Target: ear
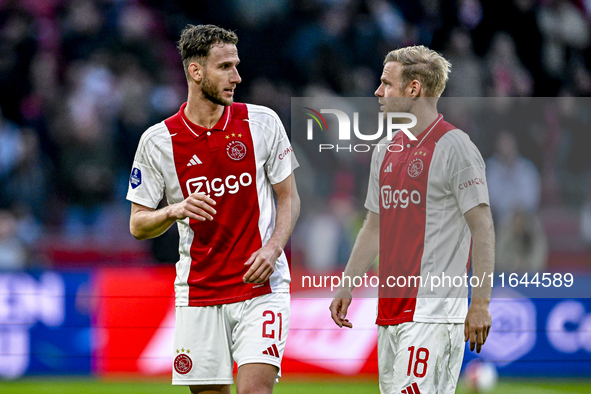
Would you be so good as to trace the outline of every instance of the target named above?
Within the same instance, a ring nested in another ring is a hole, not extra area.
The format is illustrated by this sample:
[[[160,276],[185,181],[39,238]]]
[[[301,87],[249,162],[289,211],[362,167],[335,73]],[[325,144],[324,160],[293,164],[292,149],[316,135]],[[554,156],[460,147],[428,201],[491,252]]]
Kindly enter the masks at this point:
[[[411,98],[416,98],[420,97],[422,89],[422,86],[419,80],[414,80],[409,83],[409,84],[407,88],[409,92]]]
[[[188,69],[188,73],[192,80],[193,79],[195,82],[199,83],[202,81],[203,77],[203,66],[197,61],[193,61],[189,64]]]

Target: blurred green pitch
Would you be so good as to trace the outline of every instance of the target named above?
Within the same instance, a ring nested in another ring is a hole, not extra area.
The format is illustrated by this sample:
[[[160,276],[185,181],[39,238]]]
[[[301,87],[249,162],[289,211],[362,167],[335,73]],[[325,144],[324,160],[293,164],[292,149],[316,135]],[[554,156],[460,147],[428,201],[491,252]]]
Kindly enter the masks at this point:
[[[27,393],[46,394],[137,394],[157,394],[180,393],[188,394],[189,390],[185,387],[179,386],[172,386],[169,382],[160,380],[152,381],[124,381],[81,379],[65,379],[60,377],[48,379],[44,378],[0,382],[0,394],[23,394]],[[545,380],[523,379],[515,380],[503,379],[490,394],[546,394],[579,393],[591,393],[591,380]],[[345,379],[338,381],[310,381],[306,382],[286,381],[281,382],[275,386],[274,394],[364,394],[379,393],[377,381],[352,381]],[[468,390],[461,387],[455,393],[460,394],[470,394]],[[235,387],[232,392],[235,393]]]

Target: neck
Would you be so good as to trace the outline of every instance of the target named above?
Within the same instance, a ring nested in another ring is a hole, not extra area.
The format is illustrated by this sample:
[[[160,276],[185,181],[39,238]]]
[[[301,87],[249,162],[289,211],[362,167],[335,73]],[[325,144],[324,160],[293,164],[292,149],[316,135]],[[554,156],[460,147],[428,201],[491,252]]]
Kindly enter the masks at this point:
[[[185,116],[193,123],[207,129],[213,128],[221,118],[224,112],[224,106],[222,105],[216,104],[205,98],[202,93],[198,94],[194,93],[190,88],[187,101],[187,105],[184,110]]]
[[[439,115],[436,107],[430,107],[428,108],[420,108],[409,111],[414,114],[417,119],[417,124],[413,127],[408,130],[416,137],[424,131],[436,120]]]

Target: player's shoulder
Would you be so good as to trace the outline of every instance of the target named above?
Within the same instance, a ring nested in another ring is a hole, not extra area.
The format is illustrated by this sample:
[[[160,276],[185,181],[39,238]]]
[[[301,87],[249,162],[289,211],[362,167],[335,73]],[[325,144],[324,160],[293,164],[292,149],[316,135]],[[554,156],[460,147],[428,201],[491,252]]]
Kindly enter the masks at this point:
[[[261,129],[265,134],[269,133],[273,134],[278,132],[283,129],[281,120],[275,111],[268,107],[249,103],[250,104],[245,104],[248,112],[248,117],[247,121],[250,123],[251,131],[255,131],[257,128]]]
[[[264,121],[269,121],[276,122],[280,121],[278,114],[275,111],[268,107],[260,105],[248,103],[245,103],[246,109],[247,107],[249,119],[259,120]]]
[[[244,103],[248,109],[249,113],[256,114],[263,114],[269,116],[274,116],[274,117],[278,116],[275,111],[268,107],[261,105],[254,104],[250,103]]]
[[[152,140],[162,138],[170,138],[170,133],[164,121],[155,124],[149,127],[142,135],[140,140]]]
[[[445,133],[438,142],[438,147],[443,154],[447,159],[448,166],[454,163],[464,166],[477,165],[484,166],[485,164],[480,151],[470,138],[469,135],[460,129],[454,128]]]
[[[140,148],[148,146],[153,147],[159,146],[165,141],[171,139],[171,135],[164,121],[151,125],[142,135],[139,142],[139,146]]]
[[[439,140],[437,144],[441,144],[445,148],[449,148],[461,146],[472,143],[468,134],[461,130],[462,129],[454,128],[445,133]]]
[[[393,131],[391,140],[390,138],[389,140],[388,135],[387,135],[381,138],[375,146],[374,145],[372,156],[375,158],[383,158],[388,150],[388,147],[393,141],[399,132],[403,132],[400,130],[395,130],[397,131]]]
[[[382,153],[386,151],[388,145],[392,142],[388,137],[389,136],[384,136],[384,137],[380,139],[373,149],[372,156],[374,159]]]
[[[445,133],[440,139],[437,144],[440,145],[441,150],[445,152],[451,153],[456,152],[454,153],[466,154],[474,151],[478,152],[478,148],[476,146],[471,140],[468,134],[461,130],[456,128],[454,128]]]

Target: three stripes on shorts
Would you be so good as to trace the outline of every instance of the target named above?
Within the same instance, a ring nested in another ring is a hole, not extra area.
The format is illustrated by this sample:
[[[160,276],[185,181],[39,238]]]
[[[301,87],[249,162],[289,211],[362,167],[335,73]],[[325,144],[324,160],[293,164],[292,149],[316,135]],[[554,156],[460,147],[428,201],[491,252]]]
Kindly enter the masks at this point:
[[[264,351],[262,352],[263,354],[273,356],[279,358],[279,353],[277,348],[275,344],[274,344],[268,348]]]
[[[416,382],[409,386],[407,387],[400,392],[403,394],[421,394],[417,384]]]

